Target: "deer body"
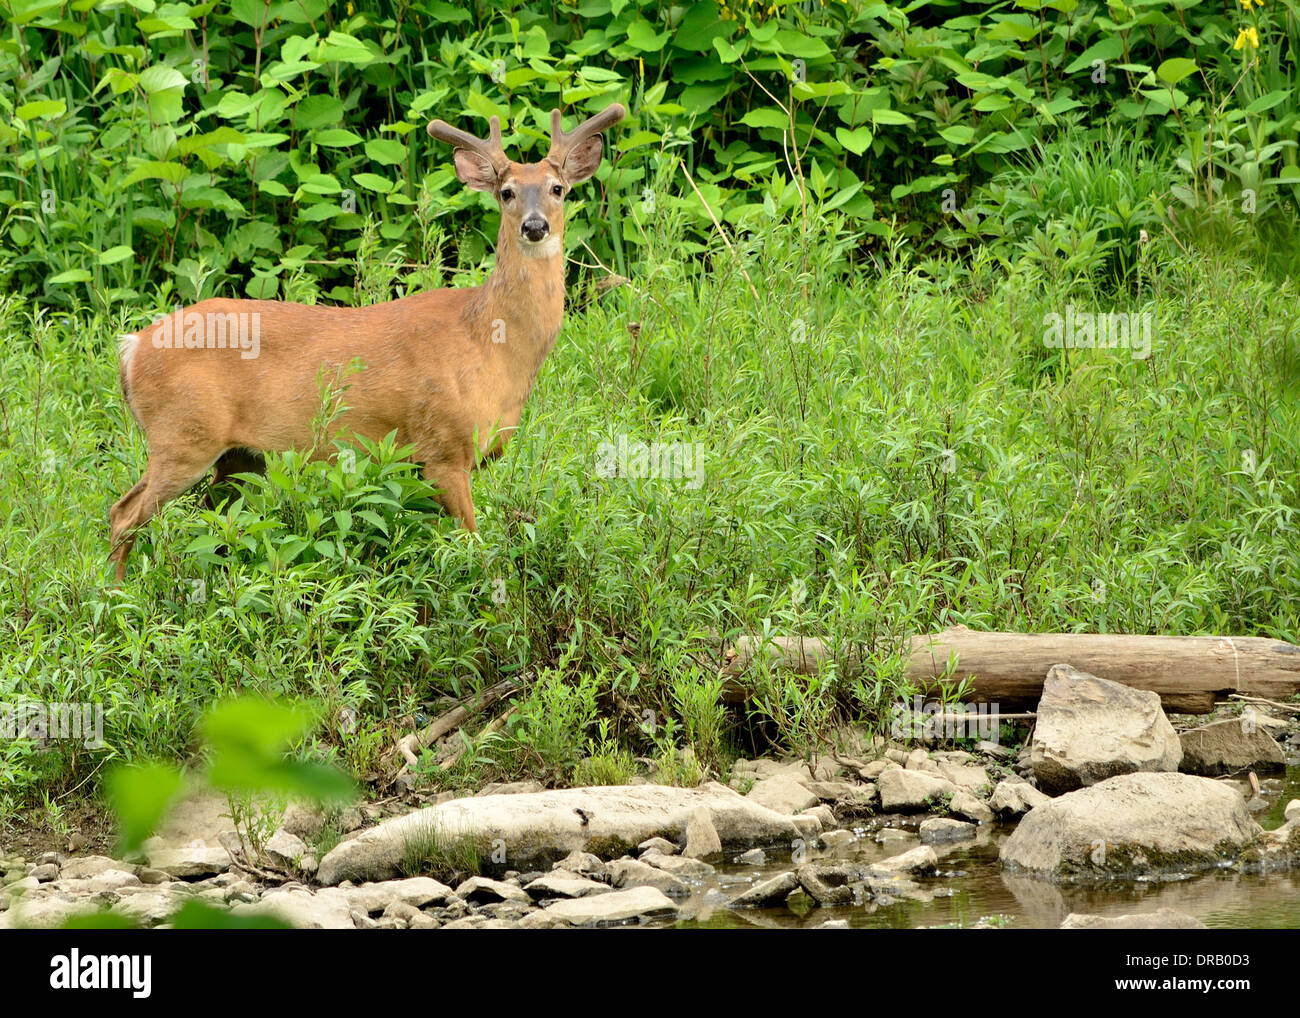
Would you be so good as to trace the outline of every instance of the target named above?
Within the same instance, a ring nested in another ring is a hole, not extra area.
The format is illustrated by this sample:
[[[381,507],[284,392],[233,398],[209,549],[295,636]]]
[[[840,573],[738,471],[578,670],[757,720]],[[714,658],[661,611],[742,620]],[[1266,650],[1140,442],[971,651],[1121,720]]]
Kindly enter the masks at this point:
[[[492,192],[503,208],[494,272],[482,286],[432,291],[377,305],[349,308],[248,300],[205,300],[121,339],[121,380],[126,400],[149,441],[150,457],[144,477],[113,506],[110,515],[117,580],[121,582],[135,531],[167,502],[200,481],[215,464],[217,480],[247,467],[240,451],[314,450],[314,456],[333,455],[332,447],[320,448],[312,428],[321,410],[320,380],[333,383],[346,410],[331,423],[330,435],[359,435],[376,442],[395,430],[399,444],[412,445],[425,477],[439,487],[442,506],[468,530],[476,529],[469,477],[482,458],[500,456],[517,426],[537,373],[556,342],[564,310],[563,197],[571,185],[592,176],[601,156],[600,130],[623,118],[624,109],[616,104],[567,135],[559,129],[559,111],[552,113],[552,152],[539,164],[510,163],[501,152],[499,126],[493,117],[491,141],[485,142],[434,121],[428,132],[454,144],[458,177],[473,188]],[[254,333],[228,343],[235,322]]]

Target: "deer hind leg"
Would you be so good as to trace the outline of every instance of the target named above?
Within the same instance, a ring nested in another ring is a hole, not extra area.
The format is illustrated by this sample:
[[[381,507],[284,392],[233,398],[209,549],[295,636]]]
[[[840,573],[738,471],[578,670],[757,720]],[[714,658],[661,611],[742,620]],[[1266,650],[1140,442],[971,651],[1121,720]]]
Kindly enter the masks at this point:
[[[232,475],[240,473],[265,473],[265,457],[255,450],[243,448],[234,448],[226,451],[217,459],[211,483],[206,498],[208,508],[215,508],[216,504],[214,492],[217,487],[227,482]]]
[[[173,459],[152,455],[149,461],[144,476],[110,509],[111,545],[110,560],[116,563],[116,582],[124,581],[127,557],[134,543],[136,531],[159,511],[162,506],[187,490],[203,478],[213,461],[209,458],[197,459],[191,458]]]

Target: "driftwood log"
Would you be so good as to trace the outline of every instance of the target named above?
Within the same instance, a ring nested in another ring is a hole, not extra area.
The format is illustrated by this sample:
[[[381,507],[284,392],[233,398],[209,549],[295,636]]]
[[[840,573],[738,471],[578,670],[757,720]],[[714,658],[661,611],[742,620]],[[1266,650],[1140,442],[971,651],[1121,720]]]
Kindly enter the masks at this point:
[[[1113,635],[1109,634],[1028,634],[974,631],[961,626],[911,639],[906,675],[922,693],[937,693],[952,656],[957,660],[950,682],[970,679],[969,701],[997,703],[1006,711],[1036,704],[1047,672],[1053,664],[1064,663],[1106,679],[1159,694],[1166,711],[1198,714],[1211,712],[1216,701],[1234,693],[1283,700],[1300,692],[1300,646],[1263,637]],[[824,641],[815,638],[775,637],[764,646],[758,639],[742,636],[726,654],[724,698],[734,702],[748,699],[750,690],[743,677],[761,654],[774,666],[806,674],[817,674],[829,664],[835,653]],[[855,653],[840,659],[841,670],[851,675],[862,669]]]

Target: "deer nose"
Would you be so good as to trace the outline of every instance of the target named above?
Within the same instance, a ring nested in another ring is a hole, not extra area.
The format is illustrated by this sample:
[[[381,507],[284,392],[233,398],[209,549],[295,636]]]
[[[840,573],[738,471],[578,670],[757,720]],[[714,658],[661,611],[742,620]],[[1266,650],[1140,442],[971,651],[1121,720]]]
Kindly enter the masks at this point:
[[[549,222],[543,217],[537,216],[525,219],[521,226],[521,232],[529,241],[536,242],[542,240],[549,232]]]

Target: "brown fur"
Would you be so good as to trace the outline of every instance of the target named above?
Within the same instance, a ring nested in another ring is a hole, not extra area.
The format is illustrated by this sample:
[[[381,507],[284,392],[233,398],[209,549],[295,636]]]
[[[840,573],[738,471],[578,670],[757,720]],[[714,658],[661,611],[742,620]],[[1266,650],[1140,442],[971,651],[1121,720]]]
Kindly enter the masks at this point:
[[[540,368],[556,341],[564,311],[563,200],[550,192],[558,184],[566,191],[593,173],[601,152],[597,133],[593,151],[590,138],[567,155],[553,140],[552,155],[538,164],[463,165],[468,149],[456,149],[457,172],[469,186],[492,191],[503,208],[495,269],[483,286],[432,291],[360,309],[213,298],[183,310],[203,314],[259,314],[261,346],[257,357],[243,358],[239,349],[157,348],[163,320],[141,331],[121,364],[123,393],[148,439],[151,455],[143,478],[115,504],[110,512],[112,552],[119,583],[136,531],[166,503],[198,482],[216,463],[219,476],[247,468],[246,458],[226,455],[232,450],[273,451],[314,448],[312,423],[321,411],[319,376],[332,383],[346,410],[333,424],[330,435],[359,435],[375,441],[396,430],[398,443],[413,445],[425,477],[439,487],[441,504],[469,530],[476,529],[469,474],[484,459],[501,455],[519,423],[523,406]],[[546,247],[530,244],[521,234],[521,224],[528,215],[545,217],[549,230]],[[602,115],[602,123],[622,118],[620,107]],[[328,441],[313,454],[332,457],[335,451]],[[347,372],[354,359],[360,359],[362,371]]]

